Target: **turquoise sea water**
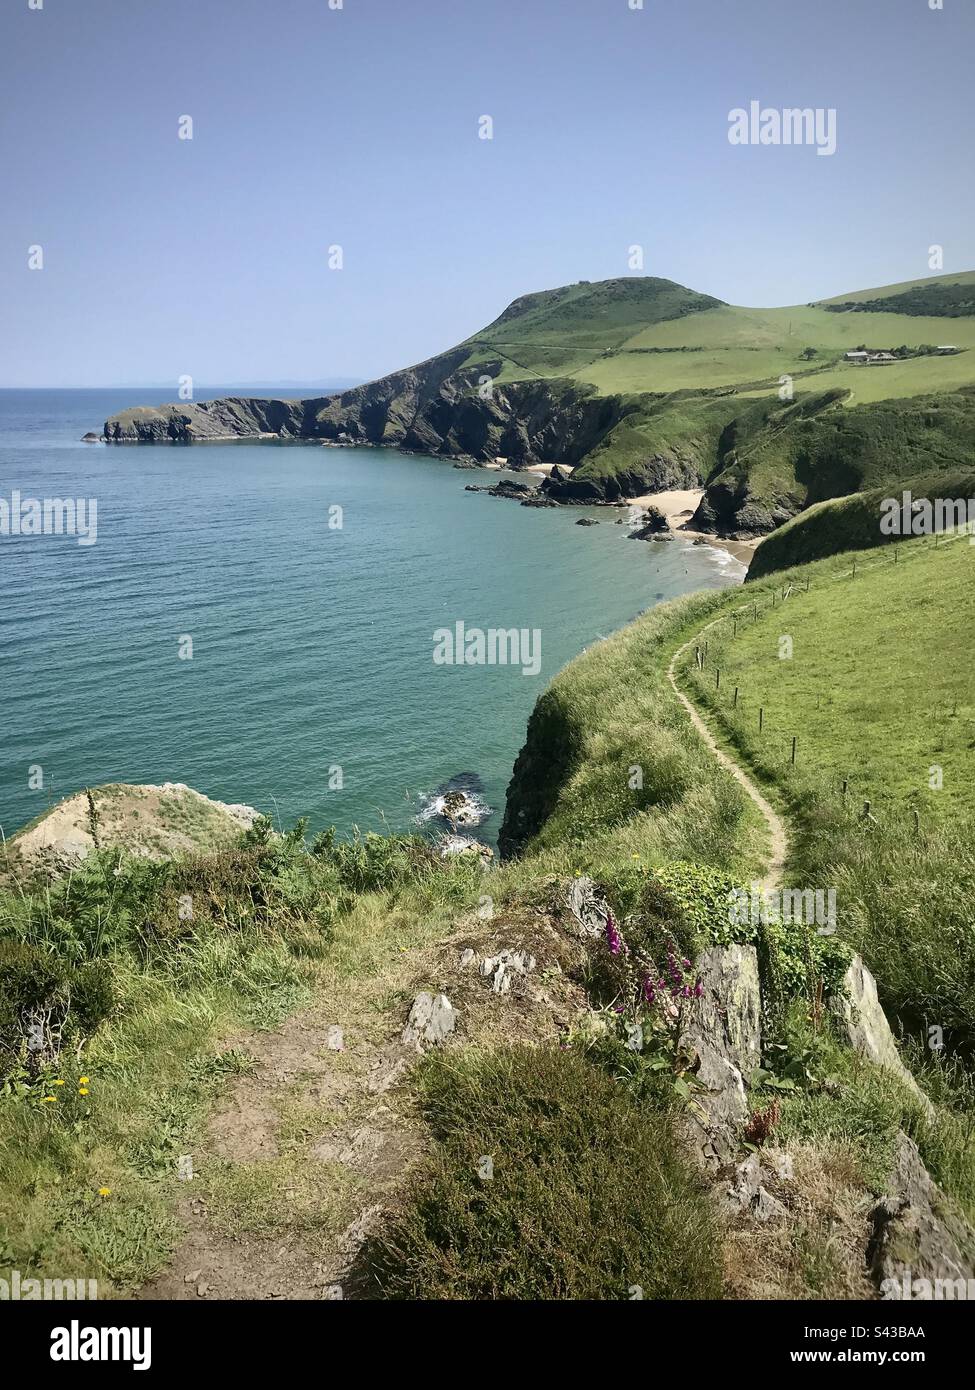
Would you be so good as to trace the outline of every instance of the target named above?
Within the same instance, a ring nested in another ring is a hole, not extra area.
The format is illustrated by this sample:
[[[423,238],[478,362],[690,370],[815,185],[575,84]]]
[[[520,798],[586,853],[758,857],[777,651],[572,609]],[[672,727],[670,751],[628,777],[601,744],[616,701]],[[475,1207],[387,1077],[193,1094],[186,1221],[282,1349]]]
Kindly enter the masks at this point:
[[[494,477],[391,451],[290,444],[107,447],[81,444],[81,435],[124,406],[172,399],[172,391],[0,391],[0,497],[97,498],[97,543],[82,547],[72,536],[0,536],[0,824],[7,835],[72,790],[111,781],[181,781],[222,800],[249,802],[288,822],[306,813],[314,827],[408,828],[439,786],[468,774],[494,812],[479,833],[492,840],[500,823],[504,793],[533,703],[553,675],[578,652],[662,598],[739,581],[743,569],[721,552],[680,541],[655,545],[628,540],[612,509],[531,509],[463,489]],[[541,633],[541,669],[536,677],[511,666],[435,665],[433,632],[460,621],[470,627],[536,629]],[[42,768],[44,788],[29,788],[30,767]],[[178,656],[185,637],[192,637],[192,659]],[[599,527],[577,527],[581,515],[599,518]]]

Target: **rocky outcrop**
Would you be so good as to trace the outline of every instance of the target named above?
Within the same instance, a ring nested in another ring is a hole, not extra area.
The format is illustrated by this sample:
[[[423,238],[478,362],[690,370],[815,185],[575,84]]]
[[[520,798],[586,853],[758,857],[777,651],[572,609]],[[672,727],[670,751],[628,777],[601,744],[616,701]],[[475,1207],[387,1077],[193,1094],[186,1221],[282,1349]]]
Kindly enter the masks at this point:
[[[501,362],[462,367],[467,351],[458,350],[419,366],[336,395],[300,401],[235,398],[129,409],[106,420],[104,435],[112,443],[184,443],[263,438],[301,439],[335,443],[382,445],[474,462],[492,462],[503,456],[515,468],[558,460],[573,469],[635,406],[622,398],[598,396],[593,388],[565,380],[533,381],[494,385],[488,396],[482,396],[483,379],[501,371]]]
[[[134,855],[158,860],[175,854],[227,847],[235,843],[261,814],[254,808],[240,804],[229,805],[210,798],[179,782],[159,785],[112,784],[83,791],[66,798],[4,844],[0,858],[0,876],[7,872],[16,878],[40,873],[53,878],[80,864],[95,848],[120,848]]]
[[[872,1213],[873,1230],[867,1262],[884,1298],[893,1299],[957,1298],[956,1280],[971,1281],[975,1276],[975,1234],[929,1175],[912,1140],[900,1132],[890,1179],[890,1193],[877,1204]]]
[[[666,516],[656,506],[650,505],[643,513],[637,528],[629,533],[629,538],[643,540],[653,540],[668,532],[669,526]]]
[[[109,443],[182,445],[233,440],[311,440],[330,444],[383,446],[449,458],[467,465],[494,463],[500,456],[514,471],[534,464],[559,464],[538,488],[526,489],[522,500],[528,505],[550,505],[561,502],[613,502],[648,491],[700,485],[701,472],[693,458],[648,451],[646,459],[625,469],[576,477],[574,470],[602,447],[621,422],[643,418],[642,397],[599,396],[593,387],[562,378],[496,383],[483,395],[484,383],[503,370],[501,361],[467,365],[468,350],[459,349],[428,362],[342,393],[302,401],[236,398],[127,409],[105,421],[104,436]],[[498,496],[516,497],[516,485],[504,482],[491,489]]]
[[[893,1074],[913,1094],[929,1114],[932,1110],[931,1104],[902,1060],[886,1015],[879,1001],[876,982],[860,956],[856,954],[847,970],[842,989],[831,996],[830,1005],[851,1046],[877,1066]]]
[[[749,1114],[746,1086],[749,1075],[761,1065],[761,996],[757,953],[753,946],[735,945],[705,949],[695,964],[702,987],[701,997],[688,1001],[680,1039],[682,1050],[695,1060],[692,1068],[701,1091],[695,1094],[695,1104],[686,1111],[685,1123],[688,1140],[705,1168],[715,1169],[730,1161],[740,1150],[742,1128]]]

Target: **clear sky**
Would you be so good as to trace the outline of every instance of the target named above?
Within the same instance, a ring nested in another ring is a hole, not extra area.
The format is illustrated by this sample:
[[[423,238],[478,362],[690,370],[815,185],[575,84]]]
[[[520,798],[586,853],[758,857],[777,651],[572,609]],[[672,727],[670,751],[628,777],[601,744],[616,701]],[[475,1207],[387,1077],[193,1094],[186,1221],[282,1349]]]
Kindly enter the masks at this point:
[[[441,351],[491,320],[519,293],[628,273],[628,247],[645,247],[645,270],[740,304],[786,304],[929,274],[928,246],[943,244],[945,271],[975,268],[974,90],[975,4],[963,0],[821,0],[643,0],[484,0],[290,0],[42,0],[3,1],[0,17],[0,170],[0,386],[165,384],[189,373],[198,383],[369,378]],[[731,146],[728,112],[756,100],[766,107],[836,108],[837,153],[825,158],[809,146]],[[43,246],[44,270],[28,270],[28,247]],[[480,116],[493,117],[494,140],[478,139]],[[193,140],[177,138],[182,115],[193,117]],[[328,269],[331,245],[342,246],[344,268]]]

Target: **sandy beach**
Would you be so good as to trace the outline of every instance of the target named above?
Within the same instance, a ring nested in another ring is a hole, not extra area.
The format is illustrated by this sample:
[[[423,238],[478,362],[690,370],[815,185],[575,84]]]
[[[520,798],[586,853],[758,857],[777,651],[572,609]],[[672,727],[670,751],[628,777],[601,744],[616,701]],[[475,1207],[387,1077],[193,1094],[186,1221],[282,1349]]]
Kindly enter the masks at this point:
[[[687,524],[693,516],[704,495],[703,488],[665,491],[642,495],[628,500],[632,506],[647,508],[652,505],[664,515],[672,532],[678,533],[692,540],[701,538],[709,544],[726,550],[747,567],[758,544],[758,540],[745,540],[723,539],[714,535],[689,528]]]

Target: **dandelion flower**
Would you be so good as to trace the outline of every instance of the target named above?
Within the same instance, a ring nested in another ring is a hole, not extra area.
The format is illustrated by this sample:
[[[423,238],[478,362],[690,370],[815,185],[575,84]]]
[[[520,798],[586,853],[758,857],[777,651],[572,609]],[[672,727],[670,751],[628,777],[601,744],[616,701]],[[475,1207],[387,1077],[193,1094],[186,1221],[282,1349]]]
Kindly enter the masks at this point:
[[[88,1095],[90,1090],[86,1087],[79,1087],[79,1095]]]
[[[86,1075],[79,1078],[79,1085],[89,1085],[89,1079]]]
[[[56,1097],[52,1095],[48,1095],[43,1098],[41,1103],[48,1103],[56,1101]]]
[[[98,1195],[102,1197],[106,1197],[111,1195],[111,1189],[103,1186],[98,1189]]]

